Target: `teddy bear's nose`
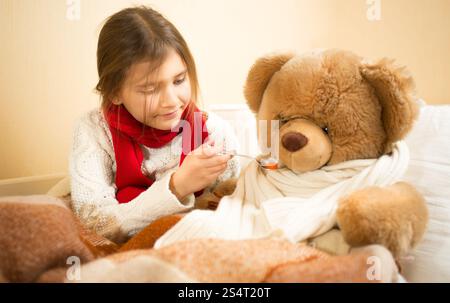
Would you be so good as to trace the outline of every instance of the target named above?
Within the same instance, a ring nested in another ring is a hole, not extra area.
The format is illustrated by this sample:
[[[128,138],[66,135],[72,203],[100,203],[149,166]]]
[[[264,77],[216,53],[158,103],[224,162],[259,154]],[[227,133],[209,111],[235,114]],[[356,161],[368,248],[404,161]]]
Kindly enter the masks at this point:
[[[291,152],[294,152],[299,150],[305,146],[308,142],[308,138],[306,137],[302,134],[298,132],[289,132],[282,136],[282,144],[284,148]]]

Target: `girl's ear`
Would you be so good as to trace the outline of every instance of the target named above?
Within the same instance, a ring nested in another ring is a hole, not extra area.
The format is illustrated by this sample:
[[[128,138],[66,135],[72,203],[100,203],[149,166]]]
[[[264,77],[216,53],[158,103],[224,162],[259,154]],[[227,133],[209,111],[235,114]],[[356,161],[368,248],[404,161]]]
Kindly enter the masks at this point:
[[[115,97],[114,99],[113,97],[112,103],[115,105],[121,105],[122,104],[122,100],[121,102],[120,99]]]
[[[294,54],[289,53],[287,54],[273,54],[265,56],[257,60],[253,65],[249,71],[244,89],[244,94],[250,109],[254,112],[258,112],[262,99],[265,90],[270,80],[275,73],[280,70],[282,66],[294,56]]]
[[[388,153],[392,150],[392,144],[399,140],[403,139],[411,129],[418,114],[418,105],[414,97],[414,82],[411,76],[405,67],[396,66],[392,60],[384,58],[375,63],[362,63],[360,69],[362,75],[372,87],[379,101],[382,108],[382,119],[387,138],[385,145],[385,152]]]

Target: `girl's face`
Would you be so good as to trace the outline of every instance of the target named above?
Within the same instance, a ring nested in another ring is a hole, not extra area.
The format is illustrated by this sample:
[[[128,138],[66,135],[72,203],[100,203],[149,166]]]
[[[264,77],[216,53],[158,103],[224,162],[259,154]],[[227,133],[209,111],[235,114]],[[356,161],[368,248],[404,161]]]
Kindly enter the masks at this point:
[[[191,88],[186,66],[184,62],[175,50],[171,49],[167,55],[164,62],[156,72],[149,73],[150,67],[150,62],[142,62],[133,64],[128,72],[126,79],[117,99],[113,101],[114,105],[123,104],[133,117],[140,122],[154,128],[162,130],[169,130],[178,124],[181,118],[183,111],[187,106],[191,99]]]

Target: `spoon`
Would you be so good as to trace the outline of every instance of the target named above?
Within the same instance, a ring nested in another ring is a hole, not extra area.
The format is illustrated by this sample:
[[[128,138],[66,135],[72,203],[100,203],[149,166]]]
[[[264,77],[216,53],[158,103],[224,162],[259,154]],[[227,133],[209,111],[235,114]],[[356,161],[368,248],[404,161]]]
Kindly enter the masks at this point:
[[[243,157],[251,159],[256,161],[258,165],[262,168],[270,170],[274,170],[278,169],[278,160],[271,157],[264,157],[259,159],[252,156],[242,154],[238,154],[235,150],[229,152],[223,153],[218,153],[222,155],[229,154],[233,156]]]

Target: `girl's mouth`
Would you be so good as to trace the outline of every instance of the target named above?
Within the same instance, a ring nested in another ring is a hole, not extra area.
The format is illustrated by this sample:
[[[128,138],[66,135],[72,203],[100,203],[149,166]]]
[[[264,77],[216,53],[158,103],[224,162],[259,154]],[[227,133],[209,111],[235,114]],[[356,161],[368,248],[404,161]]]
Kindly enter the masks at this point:
[[[172,119],[176,117],[178,113],[178,109],[176,110],[175,110],[172,112],[165,114],[160,115],[160,117],[167,120]]]

